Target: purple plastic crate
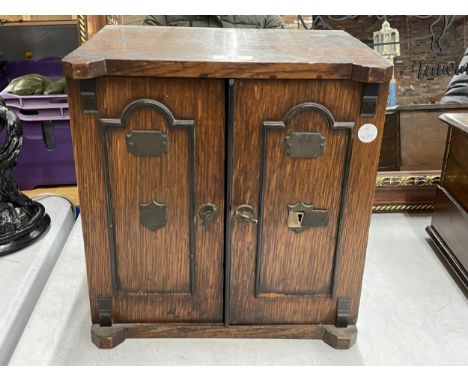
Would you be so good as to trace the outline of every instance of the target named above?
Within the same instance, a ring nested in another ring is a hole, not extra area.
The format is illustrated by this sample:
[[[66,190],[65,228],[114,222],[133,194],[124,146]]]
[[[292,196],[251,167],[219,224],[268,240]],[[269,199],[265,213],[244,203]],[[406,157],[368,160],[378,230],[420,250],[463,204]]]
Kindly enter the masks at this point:
[[[23,146],[18,158],[17,164],[13,170],[13,178],[21,189],[32,189],[39,186],[62,185],[76,184],[70,128],[67,95],[38,95],[18,96],[0,91],[0,97],[3,98],[7,107],[17,114],[22,123],[23,129]],[[32,61],[11,61],[6,64],[0,78],[0,89],[4,88],[13,79],[28,74],[40,74],[52,80],[60,79],[63,75],[63,69],[61,58],[55,57]],[[5,129],[0,134],[0,145],[5,143]]]
[[[66,120],[70,120],[69,112],[68,108],[44,109],[20,109],[16,107],[10,105],[6,102],[6,106],[11,110],[18,116],[21,121],[27,121],[31,122],[35,121],[39,121],[39,122],[48,120],[49,121]]]
[[[73,150],[70,129],[70,125],[68,120],[58,120],[56,121],[23,121],[23,146],[19,155],[17,164],[13,170],[13,178],[20,188],[24,190],[32,189],[39,186],[66,185],[76,184],[76,180],[73,157]],[[0,135],[0,141],[3,145],[5,141],[5,128]]]
[[[68,100],[66,94],[56,95],[35,95],[21,96],[8,93],[4,92],[0,92],[0,96],[5,102],[6,106],[29,110],[54,109],[68,109]]]

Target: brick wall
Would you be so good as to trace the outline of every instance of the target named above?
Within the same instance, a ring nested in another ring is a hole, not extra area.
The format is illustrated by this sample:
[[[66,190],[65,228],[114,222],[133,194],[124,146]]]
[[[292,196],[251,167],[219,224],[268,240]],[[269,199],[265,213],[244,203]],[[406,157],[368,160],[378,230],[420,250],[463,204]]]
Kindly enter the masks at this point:
[[[442,51],[432,50],[432,38],[413,40],[430,34],[429,28],[436,16],[424,19],[408,16],[386,16],[392,28],[397,28],[400,34],[400,56],[395,58],[394,63],[395,67],[396,97],[397,104],[428,103],[436,102],[443,96],[452,75],[445,75],[421,79],[417,77],[420,62],[429,63],[430,69],[434,66],[437,71],[437,63],[458,65],[468,44],[468,16],[458,16],[440,41]],[[373,40],[373,32],[380,30],[383,21],[373,16],[359,16],[358,18],[336,21],[325,18],[326,22],[334,29],[341,29],[346,31],[367,44],[371,44]],[[298,19],[297,15],[282,15],[283,20],[286,28],[295,29],[304,29]],[[145,16],[124,16],[124,24],[140,24]],[[436,35],[440,36],[443,25],[442,19],[434,28]],[[312,21],[312,15],[303,15],[304,22],[310,28]],[[327,29],[318,24],[317,29]]]
[[[440,41],[442,51],[432,48],[432,38],[413,40],[430,34],[429,28],[432,22],[436,20],[436,16],[425,19],[408,16],[386,16],[392,28],[397,28],[400,34],[400,55],[394,59],[395,69],[394,73],[397,92],[396,99],[398,104],[427,103],[437,102],[444,93],[451,78],[451,75],[436,76],[432,78],[418,78],[418,71],[421,62],[430,66],[428,71],[437,70],[437,64],[451,64],[458,65],[468,44],[468,16],[458,16]],[[372,43],[374,31],[380,30],[383,21],[371,16],[360,16],[354,19],[336,21],[325,18],[326,22],[334,29],[340,29],[344,30],[365,43]],[[297,16],[282,16],[287,28],[298,29],[303,29],[301,23],[297,21]],[[443,28],[443,20],[440,20],[433,29],[439,37]],[[311,16],[303,16],[307,26],[311,25]],[[315,29],[327,29],[320,25]],[[439,67],[440,72],[443,67]]]

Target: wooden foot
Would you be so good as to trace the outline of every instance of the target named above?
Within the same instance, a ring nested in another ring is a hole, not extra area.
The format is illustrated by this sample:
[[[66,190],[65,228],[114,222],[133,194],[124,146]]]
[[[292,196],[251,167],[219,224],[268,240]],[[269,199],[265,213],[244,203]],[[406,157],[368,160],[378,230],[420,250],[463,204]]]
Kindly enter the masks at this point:
[[[108,327],[103,327],[99,325],[93,324],[91,330],[91,335],[92,341],[98,348],[107,349],[111,349],[122,343],[126,338],[126,329],[124,326],[116,325]]]
[[[92,325],[91,334],[93,343],[99,348],[110,349],[118,345],[128,338],[260,338],[321,339],[329,345],[337,349],[348,349],[356,342],[357,330],[355,326],[349,326],[345,328],[338,328],[332,325],[233,325],[229,327],[225,327],[221,324],[141,324],[135,323],[124,324],[120,323],[109,327],[102,327],[96,324]]]
[[[323,325],[324,330],[323,341],[332,347],[336,349],[348,349],[353,346],[356,341],[358,332],[356,326],[350,325],[344,328],[339,328],[333,325]]]

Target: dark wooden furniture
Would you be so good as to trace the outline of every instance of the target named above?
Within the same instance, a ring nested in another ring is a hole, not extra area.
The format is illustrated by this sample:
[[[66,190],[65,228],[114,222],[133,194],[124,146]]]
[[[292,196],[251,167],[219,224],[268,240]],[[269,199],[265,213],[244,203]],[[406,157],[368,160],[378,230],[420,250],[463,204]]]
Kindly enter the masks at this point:
[[[381,212],[426,211],[433,209],[436,190],[440,180],[440,171],[427,171],[421,172],[399,171],[391,172],[387,170],[382,172],[378,172],[377,177],[376,188],[373,205],[373,212]]]
[[[407,171],[418,172],[441,170],[447,132],[447,126],[437,118],[444,113],[463,113],[468,111],[468,105],[458,104],[416,104],[412,105],[401,105],[387,108],[386,113],[385,126],[379,162],[379,171]]]
[[[427,231],[440,251],[442,260],[458,281],[464,292],[468,297],[468,113],[462,114],[446,113],[439,118],[449,125],[441,182],[437,190],[433,215],[431,225],[427,227]]]
[[[356,338],[356,324],[369,225],[391,67],[390,63],[343,31],[246,30],[108,26],[63,60],[68,90],[82,217],[92,317],[92,339],[98,347],[112,347],[129,337],[247,337],[320,338],[336,348],[348,348]]]
[[[375,212],[397,212],[413,210],[432,210],[434,205],[435,191],[439,182],[447,133],[447,127],[438,117],[445,112],[456,113],[463,113],[468,111],[468,105],[456,104],[436,104],[414,105],[401,105],[387,108],[379,162],[379,166],[373,210]]]

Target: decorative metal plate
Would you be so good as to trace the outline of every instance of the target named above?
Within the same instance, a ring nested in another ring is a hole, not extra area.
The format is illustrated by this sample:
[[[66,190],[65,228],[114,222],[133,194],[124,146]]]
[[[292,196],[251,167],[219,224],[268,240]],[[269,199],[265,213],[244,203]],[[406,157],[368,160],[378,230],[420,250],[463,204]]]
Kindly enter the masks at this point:
[[[154,231],[162,227],[166,224],[166,204],[161,204],[155,201],[145,204],[143,203],[140,204],[140,220],[141,224],[149,229]]]
[[[160,131],[142,130],[134,130],[126,135],[127,150],[132,154],[136,156],[160,156],[166,154],[168,151],[168,143],[167,136]]]
[[[301,201],[293,205],[288,205],[288,209],[289,211],[287,224],[290,229],[298,233],[303,231],[308,228],[317,227],[323,227],[327,226],[329,221],[329,217],[328,210],[315,210],[313,205],[307,205]]]
[[[325,143],[325,139],[320,133],[316,132],[296,132],[288,135],[285,139],[285,150],[287,154],[292,158],[316,158],[322,155],[324,151]]]

